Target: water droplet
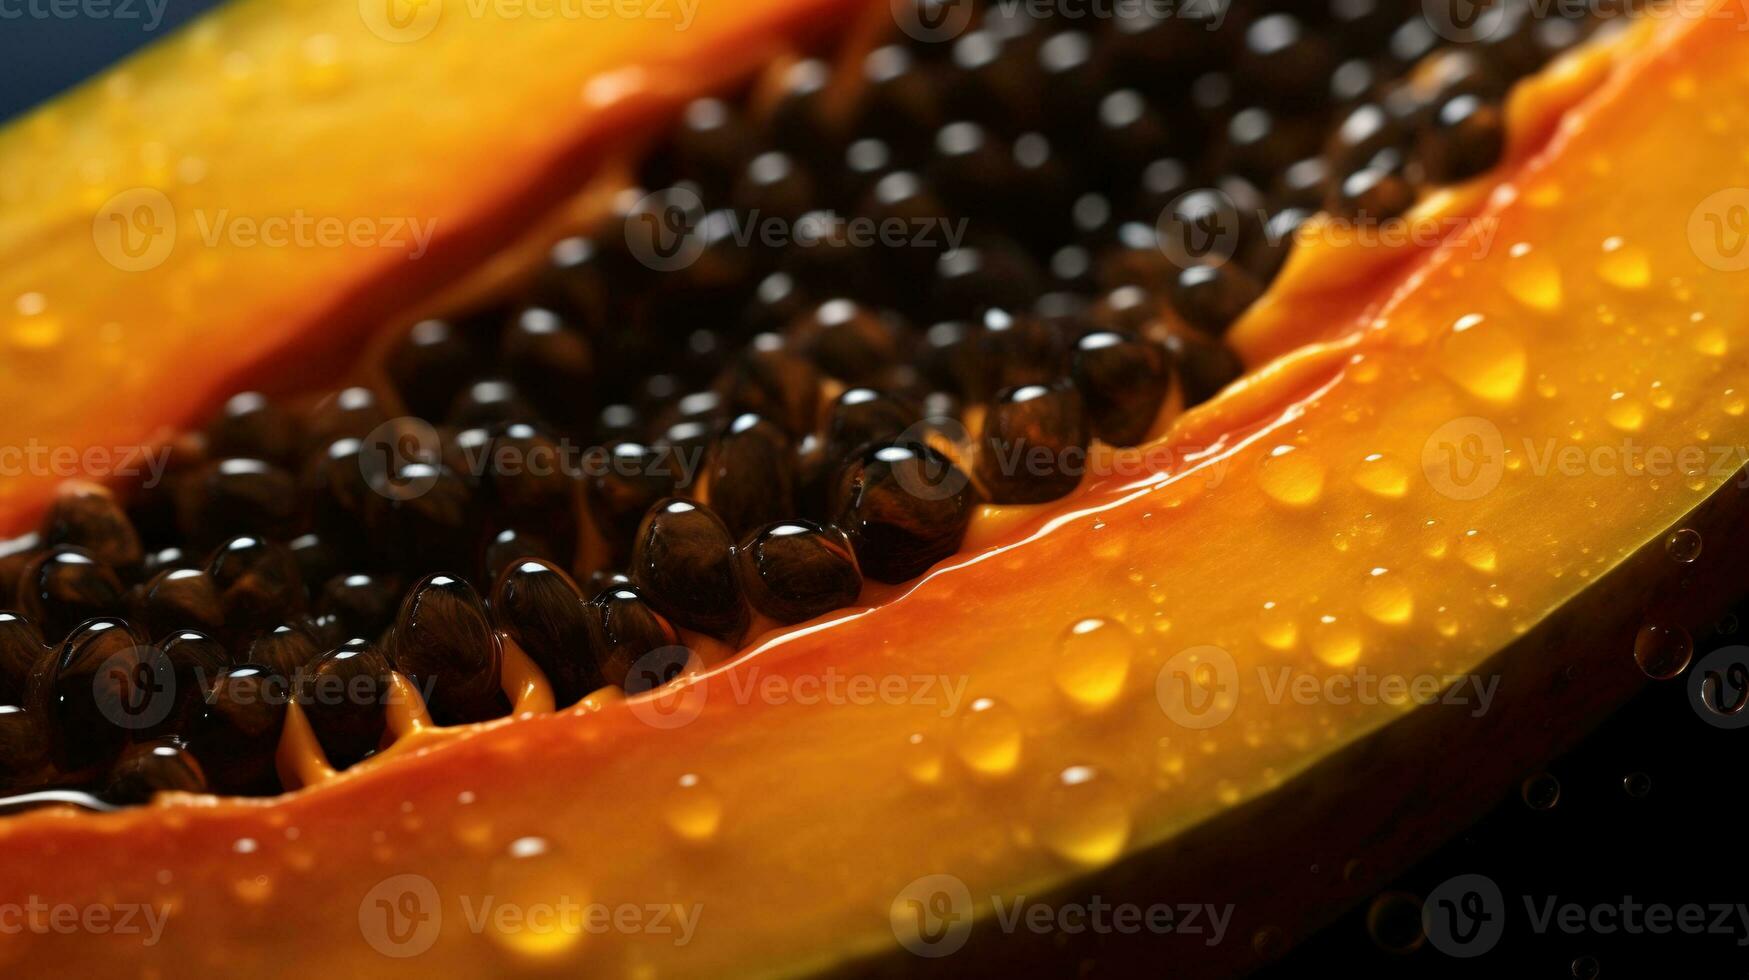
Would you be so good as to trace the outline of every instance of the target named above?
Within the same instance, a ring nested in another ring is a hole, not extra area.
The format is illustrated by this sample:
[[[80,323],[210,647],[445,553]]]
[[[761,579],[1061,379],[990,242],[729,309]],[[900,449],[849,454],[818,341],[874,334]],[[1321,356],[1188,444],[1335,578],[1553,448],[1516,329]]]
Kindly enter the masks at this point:
[[[1412,618],[1414,605],[1412,593],[1408,586],[1386,568],[1373,568],[1361,588],[1361,607],[1368,616],[1377,621],[1389,625],[1399,625],[1407,622]]]
[[[944,768],[942,755],[934,739],[922,732],[914,732],[907,737],[902,753],[901,766],[906,776],[915,783],[922,786],[933,786],[940,782]]]
[[[1366,924],[1370,938],[1381,949],[1394,954],[1410,954],[1423,943],[1425,936],[1423,929],[1422,905],[1418,897],[1402,892],[1385,892],[1374,898],[1367,911]]]
[[[1258,477],[1263,491],[1272,499],[1283,505],[1294,508],[1308,507],[1321,497],[1325,476],[1325,466],[1309,453],[1289,445],[1280,445],[1271,450],[1259,466]]]
[[[257,874],[247,875],[234,879],[231,884],[231,892],[240,901],[249,905],[263,905],[271,899],[274,889],[274,880],[267,874]]]
[[[1052,778],[1037,815],[1039,840],[1054,854],[1075,864],[1088,866],[1105,864],[1120,855],[1128,841],[1131,830],[1131,817],[1122,789],[1113,779],[1091,766],[1075,765],[1064,769]]]
[[[1333,667],[1347,667],[1357,662],[1363,650],[1364,642],[1358,630],[1338,617],[1327,614],[1316,619],[1309,632],[1309,641],[1313,651],[1320,660]]]
[[[1696,561],[1702,552],[1703,542],[1701,534],[1696,530],[1689,528],[1681,528],[1672,532],[1666,539],[1666,551],[1670,558],[1678,563],[1687,564]]]
[[[1617,287],[1627,289],[1642,289],[1651,282],[1651,271],[1649,257],[1643,249],[1625,244],[1620,237],[1611,237],[1603,243],[1603,255],[1597,266],[1598,274],[1606,281]]]
[[[1477,313],[1460,318],[1452,325],[1443,342],[1440,369],[1450,379],[1472,395],[1493,402],[1507,402],[1516,397],[1526,374],[1527,358],[1523,347],[1507,328],[1487,320]]]
[[[1693,650],[1692,638],[1686,630],[1680,627],[1649,623],[1641,627],[1635,639],[1634,658],[1642,670],[1654,680],[1667,680],[1678,676],[1689,664]]]
[[[1729,341],[1725,332],[1717,328],[1709,328],[1702,331],[1695,336],[1693,346],[1696,352],[1709,357],[1723,357],[1729,350]]]
[[[1506,266],[1504,284],[1509,294],[1526,307],[1543,312],[1551,312],[1560,309],[1563,299],[1563,284],[1558,266],[1545,254],[1529,247],[1527,243],[1519,243],[1510,250],[1512,261]]]
[[[1285,651],[1295,646],[1298,638],[1298,627],[1293,617],[1275,601],[1267,601],[1263,605],[1255,626],[1256,635],[1266,646],[1279,651]]]
[[[1638,400],[1627,397],[1624,392],[1614,392],[1605,411],[1606,421],[1617,430],[1630,433],[1639,431],[1643,427],[1646,414],[1644,408]]]
[[[1096,710],[1110,705],[1122,692],[1133,657],[1133,640],[1122,627],[1097,617],[1090,617],[1075,623],[1059,637],[1053,669],[1054,681],[1059,692],[1073,704],[1083,709]]]
[[[720,827],[723,810],[722,800],[705,779],[694,773],[688,773],[679,777],[670,792],[665,811],[665,819],[672,832],[681,840],[691,843],[704,843],[714,838]]]
[[[543,837],[530,836],[515,839],[493,860],[488,873],[495,902],[523,910],[523,916],[493,916],[486,934],[503,949],[525,956],[547,959],[573,949],[585,935],[581,922],[569,921],[557,911],[564,908],[580,908],[588,904],[588,897],[560,849]]]
[[[12,346],[21,351],[43,351],[57,346],[62,341],[63,329],[60,318],[41,312],[22,314],[14,319],[8,332],[8,338]]]
[[[960,719],[955,746],[956,755],[969,770],[981,776],[1000,777],[1012,773],[1019,764],[1024,740],[1018,715],[1010,706],[994,698],[982,697],[972,701]]]
[[[1570,972],[1574,980],[1597,980],[1600,974],[1600,963],[1594,956],[1586,955],[1581,955],[1572,960],[1570,964]]]
[[[1526,779],[1521,785],[1521,797],[1529,807],[1539,810],[1549,810],[1556,806],[1560,798],[1561,788],[1557,779],[1549,773],[1540,773]]]
[[[1740,416],[1744,413],[1747,402],[1744,397],[1733,388],[1729,388],[1724,391],[1722,403],[1723,409],[1729,416]]]
[[[1651,789],[1651,778],[1647,773],[1635,771],[1624,776],[1622,783],[1623,789],[1626,794],[1636,799],[1643,799],[1648,795]]]
[[[1389,499],[1399,499],[1406,494],[1410,481],[1408,472],[1393,460],[1382,454],[1375,453],[1365,457],[1356,467],[1352,477],[1357,486],[1378,496]]]
[[[1498,569],[1498,555],[1492,537],[1479,529],[1470,529],[1460,536],[1458,542],[1458,550],[1460,557],[1466,565],[1479,572],[1491,573]]]

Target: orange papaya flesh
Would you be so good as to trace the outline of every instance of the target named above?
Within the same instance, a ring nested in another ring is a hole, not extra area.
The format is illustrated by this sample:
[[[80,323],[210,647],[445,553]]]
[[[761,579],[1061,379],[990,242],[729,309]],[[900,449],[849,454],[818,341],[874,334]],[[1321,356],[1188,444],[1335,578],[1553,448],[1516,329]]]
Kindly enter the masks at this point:
[[[923,875],[954,875],[987,923],[993,904],[1099,874],[1123,888],[1171,889],[1180,868],[1136,860],[1185,841],[1226,841],[1221,869],[1249,881],[1235,847],[1263,841],[1270,855],[1316,853],[1292,800],[1350,818],[1349,835],[1397,861],[1430,827],[1388,826],[1377,804],[1398,790],[1355,791],[1362,769],[1325,769],[1361,746],[1401,767],[1438,744],[1426,705],[1272,701],[1268,670],[1326,680],[1358,672],[1438,679],[1497,666],[1503,678],[1596,677],[1556,718],[1590,718],[1636,683],[1630,650],[1647,587],[1685,571],[1713,584],[1740,503],[1730,467],[1664,474],[1624,447],[1742,447],[1748,425],[1729,379],[1742,363],[1744,281],[1721,270],[1729,257],[1692,233],[1692,187],[1743,184],[1745,164],[1728,134],[1744,122],[1741,24],[1729,13],[1663,23],[1566,117],[1556,141],[1503,176],[1478,220],[1496,223],[1499,247],[1468,253],[1456,243],[1426,255],[1356,335],[1265,369],[1241,412],[1225,399],[1187,418],[1178,433],[1222,431],[1165,475],[1095,485],[899,591],[885,604],[772,638],[743,658],[663,694],[490,724],[273,802],[164,798],[155,807],[100,817],[45,811],[0,823],[0,895],[36,894],[51,904],[146,903],[172,911],[159,943],[143,950],[134,935],[35,935],[0,952],[28,970],[142,959],[150,965],[278,972],[325,966],[382,971],[794,972],[892,951],[907,934],[906,886]],[[568,901],[606,910],[676,909],[699,916],[694,934],[668,929],[545,930],[510,919]],[[1214,684],[1221,723],[1205,729],[1173,699],[1172,677],[1225,670],[1232,682]],[[1317,913],[1255,896],[1244,926],[1291,939],[1316,923]],[[1726,544],[1677,569],[1663,553],[1665,533],[1690,522]],[[1524,722],[1551,684],[1501,685]],[[1551,470],[1549,452],[1569,448],[1622,466]],[[1230,939],[1207,956],[1243,958],[1276,942]],[[1484,794],[1500,781],[1479,766],[1453,781]],[[1587,643],[1554,645],[1553,627],[1576,619]],[[1510,270],[1536,254],[1561,259],[1529,278]],[[514,914],[468,921],[492,900]],[[851,695],[854,677],[876,684],[875,694]]]
[[[534,17],[389,1],[381,4],[304,3],[294,11],[263,1],[228,5],[79,90],[0,131],[0,411],[0,444],[44,453],[67,446],[125,457],[153,444],[228,394],[252,384],[283,393],[324,377],[405,302],[471,270],[572,191],[591,166],[679,102],[745,75],[795,42],[868,10],[848,0],[761,0],[670,6],[673,17]],[[38,464],[0,483],[0,534],[14,534],[54,489],[57,465]],[[342,232],[335,223],[364,223],[360,233]]]

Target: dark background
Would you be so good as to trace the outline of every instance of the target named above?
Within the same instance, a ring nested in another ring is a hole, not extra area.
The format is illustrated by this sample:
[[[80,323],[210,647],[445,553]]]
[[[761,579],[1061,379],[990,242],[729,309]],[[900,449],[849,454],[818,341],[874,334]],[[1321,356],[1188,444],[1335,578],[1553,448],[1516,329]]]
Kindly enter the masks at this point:
[[[1687,699],[1685,678],[1648,686],[1635,701],[1574,752],[1551,765],[1548,771],[1560,788],[1553,807],[1533,808],[1517,793],[1502,801],[1482,822],[1385,888],[1371,905],[1364,905],[1259,975],[1270,979],[1330,975],[1350,977],[1634,978],[1638,977],[1749,979],[1749,950],[1734,941],[1748,936],[1576,936],[1533,933],[1527,926],[1523,897],[1616,906],[1629,896],[1639,903],[1749,902],[1749,829],[1742,734],[1704,723]],[[99,17],[0,19],[0,121],[14,116],[65,90],[133,50],[176,29],[217,0],[164,0],[162,24],[147,32],[143,0],[131,0],[136,18]],[[1475,960],[1450,959],[1416,936],[1417,902],[1443,881],[1468,872],[1485,874],[1500,886],[1508,908],[1507,927],[1499,946]],[[1697,643],[1696,657],[1723,643],[1746,641],[1734,628]],[[1650,788],[1640,797],[1623,788],[1629,776]],[[13,0],[7,9],[20,10],[30,0]]]
[[[31,17],[31,0],[8,0],[0,17],[0,121],[7,120],[73,86],[133,50],[167,34],[213,5],[218,0],[153,0],[162,3],[162,20],[152,32],[145,29],[151,18],[144,0],[109,0],[108,16],[83,15],[65,19],[49,16]],[[122,3],[129,4],[127,17],[115,12]],[[34,0],[42,12],[50,10],[46,0]],[[24,14],[16,19],[9,16],[13,12]],[[90,9],[103,10],[102,2]]]

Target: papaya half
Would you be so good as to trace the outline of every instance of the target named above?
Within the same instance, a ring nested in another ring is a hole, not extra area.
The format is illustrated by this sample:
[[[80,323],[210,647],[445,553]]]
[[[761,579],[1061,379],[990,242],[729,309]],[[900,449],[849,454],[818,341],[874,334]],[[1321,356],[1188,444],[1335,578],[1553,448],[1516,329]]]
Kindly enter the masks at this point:
[[[241,0],[0,132],[0,293],[9,297],[0,370],[0,529],[21,535],[0,549],[0,754],[13,812],[0,817],[0,962],[10,970],[470,975],[991,974],[1056,964],[1091,972],[1229,976],[1271,961],[1459,829],[1647,683],[1682,675],[1693,652],[1688,630],[1742,595],[1747,261],[1749,25],[1738,5],[1692,0],[1584,29],[1515,20],[1452,48],[1420,10],[1334,26],[1240,4],[1234,25],[1032,23],[1003,10],[821,0],[696,4],[684,29],[666,17]],[[895,241],[861,251],[827,210],[917,230],[969,214],[970,237],[929,252]],[[545,479],[461,467],[461,450],[558,446],[597,443]],[[723,231],[749,212],[847,244],[826,258]],[[694,452],[704,475],[692,484],[585,466]],[[1175,184],[1149,110],[1212,147]],[[1067,929],[1058,912],[1106,907],[1155,917],[1131,929]],[[326,703],[310,692],[321,676],[362,681],[369,702]],[[1374,72],[1357,93],[1320,95],[1341,63]],[[1042,471],[1003,463],[1044,448]]]

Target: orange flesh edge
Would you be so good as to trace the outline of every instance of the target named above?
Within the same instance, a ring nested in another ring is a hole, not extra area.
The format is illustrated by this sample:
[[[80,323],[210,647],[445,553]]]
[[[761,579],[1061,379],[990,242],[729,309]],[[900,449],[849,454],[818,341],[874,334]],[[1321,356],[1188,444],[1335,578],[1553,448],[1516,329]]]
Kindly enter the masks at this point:
[[[1085,866],[1108,863],[1279,785],[1321,755],[1382,726],[1409,706],[1269,703],[1252,668],[1282,667],[1324,677],[1361,665],[1398,674],[1463,672],[1522,633],[1733,475],[1536,474],[1531,452],[1544,437],[1590,450],[1630,434],[1644,446],[1744,445],[1749,425],[1730,380],[1747,365],[1749,286],[1690,232],[1700,187],[1749,186],[1749,160],[1733,136],[1749,124],[1749,58],[1739,10],[1647,24],[1583,90],[1543,147],[1514,157],[1480,206],[1496,245],[1476,252],[1459,242],[1366,277],[1355,305],[1332,304],[1326,346],[1308,348],[1183,421],[1167,439],[1199,452],[1166,474],[1092,482],[1070,499],[1016,519],[999,541],[979,544],[868,610],[849,610],[767,640],[747,656],[656,697],[597,700],[566,712],[469,729],[275,802],[162,799],[157,807],[97,818],[48,811],[0,822],[0,895],[42,894],[55,901],[164,902],[174,911],[162,943],[142,953],[150,963],[281,974],[326,966],[421,975],[557,968],[711,976],[736,969],[801,970],[894,945],[889,902],[913,877],[953,872],[979,896],[1024,894]],[[683,947],[670,935],[469,930],[461,904],[490,894],[514,903],[699,904],[700,931]],[[401,872],[426,876],[443,902],[443,927],[426,955],[401,961],[373,953],[357,917],[372,885]],[[1154,678],[1175,656],[1212,644],[1240,665],[1234,716],[1210,731],[1173,726],[1154,697]],[[1441,472],[1420,467],[1431,433],[1468,418],[1492,425],[1508,448],[1497,489],[1472,500],[1438,492]],[[1102,616],[1127,650],[1125,678],[1109,702],[1073,704],[1054,674],[1071,623]],[[912,685],[903,703],[805,703],[803,683],[836,674],[875,682],[939,675],[965,686],[959,700]],[[143,952],[122,936],[35,937],[0,952],[26,966],[90,966]],[[1525,303],[1507,242],[1560,258],[1561,302],[1551,309]],[[967,729],[971,698],[997,698],[1022,733],[1012,761]],[[1122,811],[1122,848],[1086,860],[1097,833],[1063,835],[1063,812]],[[697,773],[721,808],[721,823],[701,842],[686,839],[698,823],[679,778]],[[1052,777],[1077,763],[1097,766],[1108,789],[1064,808]],[[1374,453],[1408,473],[1401,494],[1367,467]],[[1300,344],[1261,331],[1258,350]]]

